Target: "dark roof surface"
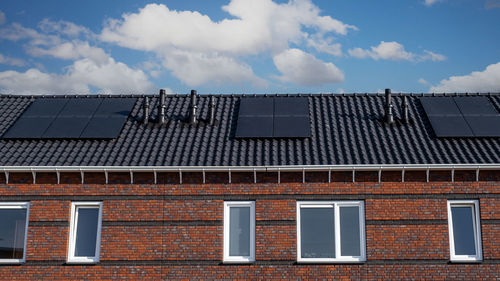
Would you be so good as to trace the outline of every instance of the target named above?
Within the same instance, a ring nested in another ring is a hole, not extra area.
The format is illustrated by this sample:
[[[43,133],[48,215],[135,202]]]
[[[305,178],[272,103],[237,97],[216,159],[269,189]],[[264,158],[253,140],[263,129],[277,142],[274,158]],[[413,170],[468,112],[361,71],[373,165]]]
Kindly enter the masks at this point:
[[[169,122],[163,126],[142,124],[142,106],[145,96],[133,96],[138,98],[130,116],[117,139],[111,140],[0,140],[0,166],[264,166],[287,165],[340,165],[363,164],[475,164],[500,163],[500,138],[436,138],[429,121],[419,100],[420,95],[409,95],[409,113],[412,123],[404,126],[398,121],[392,126],[385,125],[378,120],[383,117],[384,96],[372,94],[324,94],[320,95],[301,95],[308,97],[311,122],[311,137],[303,139],[235,139],[239,101],[244,95],[216,95],[216,126],[209,126],[202,122],[195,127],[178,120],[187,115],[189,107],[189,95],[171,95],[166,98],[166,112]],[[8,129],[35,98],[48,98],[52,97],[0,96],[0,136]],[[198,101],[198,118],[208,118],[208,96],[200,95]],[[393,100],[395,117],[400,118],[402,96],[395,95]],[[153,118],[157,113],[158,97],[149,95]],[[500,94],[491,94],[490,99],[496,109],[500,110]]]

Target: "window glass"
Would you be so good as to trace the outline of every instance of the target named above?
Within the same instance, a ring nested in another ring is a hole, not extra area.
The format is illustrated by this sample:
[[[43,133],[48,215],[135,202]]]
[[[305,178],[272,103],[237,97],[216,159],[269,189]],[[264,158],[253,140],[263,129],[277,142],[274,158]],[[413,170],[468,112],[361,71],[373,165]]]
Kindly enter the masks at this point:
[[[99,208],[83,208],[79,207],[77,211],[77,224],[76,229],[75,256],[95,256],[96,250],[97,232],[98,226],[99,212]]]
[[[355,206],[347,206],[339,208],[340,216],[340,229],[341,251],[341,256],[361,256],[360,241],[360,232],[359,211],[359,207]]]
[[[475,241],[474,232],[474,216],[473,207],[464,206],[462,207],[451,207],[452,216],[452,220],[454,239],[455,255],[476,255]]]
[[[27,209],[0,209],[0,259],[24,259],[24,250],[26,227]]]
[[[255,201],[229,201],[224,203],[224,236],[223,259],[224,262],[233,263],[247,263],[255,261]]]
[[[230,207],[230,230],[229,253],[232,256],[250,256],[250,207]]]
[[[300,209],[301,221],[300,229],[301,233],[301,254],[302,258],[335,258],[335,245],[334,212],[334,208],[310,208],[304,207]]]

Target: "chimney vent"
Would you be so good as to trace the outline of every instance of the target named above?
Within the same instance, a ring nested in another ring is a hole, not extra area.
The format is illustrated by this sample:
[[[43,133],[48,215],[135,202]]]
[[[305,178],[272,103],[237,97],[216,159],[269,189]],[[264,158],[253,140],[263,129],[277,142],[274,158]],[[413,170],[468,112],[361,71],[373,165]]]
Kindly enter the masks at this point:
[[[390,124],[394,123],[394,119],[392,111],[393,107],[392,103],[391,90],[392,89],[385,89],[385,95],[386,99],[385,108],[385,121],[389,124]]]
[[[145,97],[144,104],[143,103],[144,116],[143,123],[146,124],[148,123],[149,119],[149,98],[147,97]]]
[[[211,95],[209,101],[209,125],[214,125],[215,121],[215,99],[213,95]]]
[[[166,92],[164,89],[160,89],[160,96],[159,111],[158,123],[163,124],[165,123],[165,109],[166,107],[165,102],[165,98]]]
[[[408,100],[407,96],[403,96],[402,107],[403,111],[402,116],[403,116],[403,120],[404,124],[408,124],[409,122],[409,114],[408,116],[409,107]]]
[[[196,114],[197,105],[196,104],[197,91],[195,90],[191,90],[190,100],[190,104],[189,123],[191,124],[195,124],[197,123]]]

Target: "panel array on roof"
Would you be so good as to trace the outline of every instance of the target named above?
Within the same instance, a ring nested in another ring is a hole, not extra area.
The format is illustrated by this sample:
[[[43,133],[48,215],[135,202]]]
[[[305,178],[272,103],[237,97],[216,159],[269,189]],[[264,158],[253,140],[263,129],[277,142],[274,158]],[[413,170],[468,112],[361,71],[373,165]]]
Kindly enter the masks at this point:
[[[273,98],[263,97],[257,97],[253,98],[241,98],[237,127],[235,135],[236,138],[303,138],[311,136],[308,98],[302,97],[277,97]]]
[[[100,139],[117,138],[137,99],[133,98],[45,98],[35,100],[16,121],[3,136],[4,139],[62,139],[95,138]]]
[[[426,97],[420,99],[437,137],[500,137],[500,115],[487,97]]]

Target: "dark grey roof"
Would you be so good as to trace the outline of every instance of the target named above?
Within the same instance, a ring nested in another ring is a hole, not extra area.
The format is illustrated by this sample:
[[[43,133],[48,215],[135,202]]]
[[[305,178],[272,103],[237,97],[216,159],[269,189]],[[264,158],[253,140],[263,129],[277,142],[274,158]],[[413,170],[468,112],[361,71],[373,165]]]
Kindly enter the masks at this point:
[[[167,116],[170,120],[166,126],[160,127],[153,125],[144,126],[141,122],[142,116],[142,106],[145,96],[139,96],[131,114],[117,140],[0,140],[0,166],[239,166],[282,165],[339,165],[362,164],[473,164],[500,163],[500,138],[436,138],[419,99],[419,95],[409,95],[409,114],[413,124],[387,126],[378,121],[383,115],[383,95],[369,94],[324,94],[320,95],[305,95],[309,100],[311,124],[311,137],[304,139],[234,139],[239,101],[242,95],[215,95],[217,126],[204,125],[192,126],[179,120],[188,113],[189,99],[187,95],[167,95]],[[0,96],[0,135],[4,133],[22,113],[35,97],[19,96]],[[198,100],[199,118],[208,118],[208,96],[201,95]],[[396,117],[400,117],[401,97],[396,95],[394,99]],[[152,116],[156,116],[158,97],[150,96]],[[493,94],[489,96],[496,109],[500,109],[500,94]]]

